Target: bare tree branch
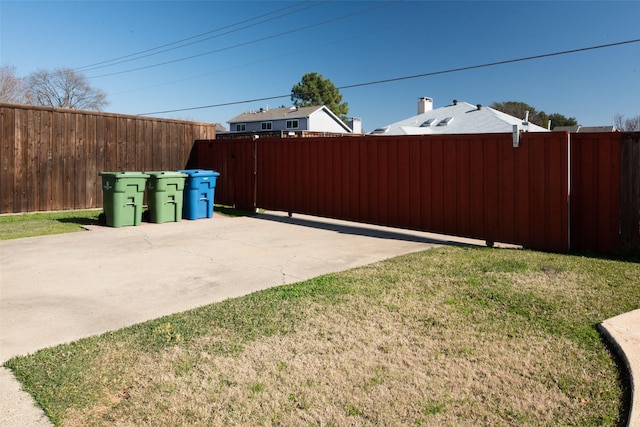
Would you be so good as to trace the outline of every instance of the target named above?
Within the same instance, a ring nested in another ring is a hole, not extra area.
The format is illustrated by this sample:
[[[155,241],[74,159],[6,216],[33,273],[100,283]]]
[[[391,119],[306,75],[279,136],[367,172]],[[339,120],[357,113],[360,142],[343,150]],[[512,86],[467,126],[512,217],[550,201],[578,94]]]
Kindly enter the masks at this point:
[[[0,68],[0,102],[15,103],[19,104],[26,103],[26,97],[24,80],[16,75],[16,71],[15,66],[3,65]]]
[[[618,113],[614,117],[614,123],[615,127],[622,131],[633,132],[640,131],[640,114],[633,117],[625,119],[623,115]]]
[[[108,103],[106,100],[106,94],[100,90],[91,87],[84,76],[70,69],[63,68],[50,72],[46,70],[39,70],[31,74],[27,79],[28,97],[33,104],[54,107],[74,109],[96,110],[101,111]]]

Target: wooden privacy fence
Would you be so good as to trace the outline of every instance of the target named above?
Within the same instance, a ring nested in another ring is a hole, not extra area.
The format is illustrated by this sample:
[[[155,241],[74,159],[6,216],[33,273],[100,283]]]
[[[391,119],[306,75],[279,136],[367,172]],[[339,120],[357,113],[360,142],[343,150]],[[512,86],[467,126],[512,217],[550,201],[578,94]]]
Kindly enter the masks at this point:
[[[196,141],[188,164],[188,168],[212,169],[220,173],[220,177],[217,179],[214,198],[216,203],[248,209],[254,209],[256,205],[254,184],[256,179],[255,168],[256,158],[254,154],[257,141],[249,139],[227,139],[225,140],[204,140]]]
[[[522,135],[520,146],[514,149],[511,134],[380,137],[371,136],[336,138],[234,140],[196,142],[190,166],[217,170],[221,175],[216,190],[216,202],[244,208],[261,208],[320,216],[518,244],[531,248],[565,252],[571,248],[607,251],[623,247],[640,247],[640,222],[639,193],[640,145],[637,134],[598,134],[528,133]]]
[[[621,194],[620,203],[621,207],[620,234],[621,239],[620,244],[622,248],[640,248],[640,132],[624,134],[621,140]]]
[[[618,249],[640,249],[640,133],[579,133],[571,135],[571,153],[570,174],[571,178],[570,221],[571,248],[606,252]]]
[[[20,105],[0,104],[0,213],[23,212],[93,208],[102,207],[102,195],[99,171],[143,171],[184,169],[196,139],[215,138],[215,124],[210,124],[72,110],[66,110]]]

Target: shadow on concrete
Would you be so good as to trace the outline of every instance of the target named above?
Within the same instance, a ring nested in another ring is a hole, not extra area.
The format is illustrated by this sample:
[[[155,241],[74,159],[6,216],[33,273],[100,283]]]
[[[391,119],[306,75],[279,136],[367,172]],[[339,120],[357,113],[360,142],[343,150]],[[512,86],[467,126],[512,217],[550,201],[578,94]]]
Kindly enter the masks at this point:
[[[345,234],[403,241],[429,244],[433,244],[474,247],[485,246],[479,239],[477,244],[461,242],[447,239],[446,236],[439,237],[425,237],[400,231],[395,231],[384,229],[380,229],[375,226],[370,227],[365,224],[356,225],[348,224],[339,224],[322,221],[322,218],[314,219],[300,218],[294,216],[290,217],[265,213],[259,213],[254,217],[258,219],[319,229]]]
[[[55,220],[61,223],[69,223],[76,224],[80,226],[89,225],[99,225],[100,223],[98,218],[83,217],[79,217],[69,216],[71,217],[60,218]]]

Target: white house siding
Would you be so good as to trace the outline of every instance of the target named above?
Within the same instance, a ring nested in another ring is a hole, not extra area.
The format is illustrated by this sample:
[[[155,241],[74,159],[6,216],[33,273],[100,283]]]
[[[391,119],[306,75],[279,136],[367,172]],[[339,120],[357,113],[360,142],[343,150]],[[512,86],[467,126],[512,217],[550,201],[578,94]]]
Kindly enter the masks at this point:
[[[347,129],[328,115],[319,111],[312,114],[309,118],[309,130],[319,130],[327,132],[338,133],[348,133]]]

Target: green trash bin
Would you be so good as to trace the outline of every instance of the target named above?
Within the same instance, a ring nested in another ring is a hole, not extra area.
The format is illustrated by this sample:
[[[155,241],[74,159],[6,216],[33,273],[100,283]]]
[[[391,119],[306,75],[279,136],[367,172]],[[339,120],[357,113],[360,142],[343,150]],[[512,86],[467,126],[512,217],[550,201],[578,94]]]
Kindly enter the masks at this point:
[[[178,172],[162,171],[160,172],[146,172],[150,177],[147,183],[150,221],[156,223],[173,222],[177,222],[182,219],[183,199],[183,191],[187,174]]]
[[[142,220],[143,200],[146,183],[149,175],[139,172],[101,172],[103,193],[103,207],[107,225],[114,227],[131,226],[136,226],[140,224]]]

